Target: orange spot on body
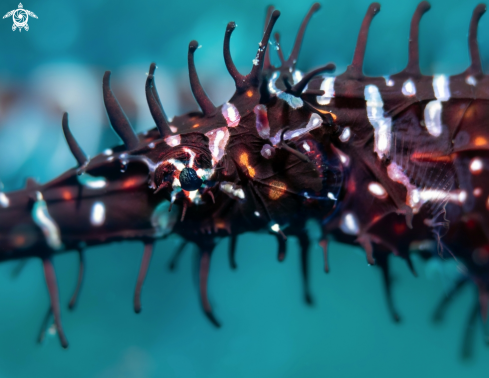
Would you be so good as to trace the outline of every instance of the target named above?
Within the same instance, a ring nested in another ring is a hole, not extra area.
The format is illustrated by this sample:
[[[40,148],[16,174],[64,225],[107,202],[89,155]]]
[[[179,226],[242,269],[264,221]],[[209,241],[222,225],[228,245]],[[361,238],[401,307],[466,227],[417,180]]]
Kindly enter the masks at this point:
[[[487,141],[486,138],[482,137],[483,136],[479,136],[475,138],[474,143],[475,146],[483,146],[487,145]]]
[[[195,124],[191,127],[193,128],[197,128],[201,125],[199,124]]]
[[[122,186],[123,189],[125,189],[137,186],[139,183],[137,178],[131,178],[129,179],[125,180]]]
[[[245,152],[243,152],[240,156],[240,164],[248,169],[248,173],[252,178],[254,177],[256,173],[254,168],[253,167],[249,165],[249,158],[247,153]]]
[[[268,194],[270,199],[275,200],[279,199],[285,192],[287,186],[283,183],[278,181],[274,181],[270,183],[271,187]]]
[[[253,95],[253,91],[252,90],[248,90],[246,93],[246,94],[248,97],[252,97]]]
[[[26,242],[26,237],[23,235],[14,235],[16,236],[12,238],[12,243],[14,246],[19,248],[20,247],[24,246],[24,245]]]
[[[71,192],[67,190],[66,190],[62,192],[62,198],[67,201],[72,199],[73,198]]]
[[[455,157],[455,154],[447,155],[441,155],[437,156],[432,153],[422,152],[415,152],[411,155],[410,159],[411,161],[426,162],[443,162],[447,163],[452,162],[454,157]]]

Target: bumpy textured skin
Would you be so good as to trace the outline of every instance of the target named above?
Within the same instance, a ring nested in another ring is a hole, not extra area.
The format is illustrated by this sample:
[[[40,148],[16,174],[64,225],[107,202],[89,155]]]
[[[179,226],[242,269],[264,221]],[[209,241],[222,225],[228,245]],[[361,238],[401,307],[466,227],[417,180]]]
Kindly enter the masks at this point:
[[[135,312],[141,311],[141,290],[156,239],[176,234],[200,247],[200,291],[203,310],[213,325],[220,326],[207,299],[207,280],[212,252],[218,239],[230,236],[230,264],[234,269],[237,236],[246,232],[265,232],[277,235],[279,260],[284,260],[287,237],[296,236],[300,242],[305,301],[312,304],[308,283],[308,251],[310,243],[305,225],[308,220],[320,222],[324,234],[320,242],[325,254],[325,271],[329,271],[327,248],[329,239],[364,247],[368,262],[382,268],[389,308],[395,321],[400,320],[392,298],[388,259],[391,253],[404,259],[415,274],[409,253],[418,252],[425,258],[455,258],[465,273],[434,313],[439,320],[452,298],[466,282],[475,282],[481,300],[473,308],[486,322],[489,291],[488,187],[484,172],[489,165],[489,130],[486,126],[489,115],[489,79],[482,72],[476,38],[478,22],[485,10],[484,4],[475,8],[470,28],[469,43],[472,64],[464,73],[450,77],[422,75],[418,66],[418,26],[422,15],[431,7],[424,0],[416,9],[412,22],[407,69],[390,77],[365,77],[362,68],[369,26],[381,5],[371,3],[361,27],[352,64],[340,76],[320,73],[334,71],[334,64],[325,65],[301,77],[295,67],[307,23],[320,6],[314,3],[301,26],[292,53],[286,60],[279,48],[280,67],[272,67],[267,48],[272,29],[280,13],[269,7],[265,32],[251,71],[247,76],[238,73],[230,55],[230,38],[236,24],[227,24],[224,42],[224,60],[237,88],[229,102],[217,108],[206,95],[197,75],[193,57],[199,42],[189,43],[188,59],[191,88],[202,111],[167,119],[154,84],[155,63],[151,65],[146,84],[146,97],[157,128],[136,136],[110,87],[110,71],[105,74],[103,82],[104,99],[110,122],[125,144],[88,160],[69,130],[67,114],[63,118],[63,131],[79,166],[44,185],[30,182],[24,190],[0,194],[0,261],[37,257],[42,258],[51,301],[51,310],[62,346],[68,346],[61,324],[57,287],[51,256],[67,251],[78,250],[81,258],[79,281],[69,308],[74,307],[83,276],[83,250],[90,246],[125,240],[140,240],[146,245],[134,298]]]

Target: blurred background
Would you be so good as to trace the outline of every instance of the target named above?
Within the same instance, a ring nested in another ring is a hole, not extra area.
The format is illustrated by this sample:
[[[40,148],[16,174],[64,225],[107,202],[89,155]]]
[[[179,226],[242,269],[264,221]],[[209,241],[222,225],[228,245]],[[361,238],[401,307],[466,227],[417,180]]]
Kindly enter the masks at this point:
[[[313,242],[311,269],[315,304],[311,309],[302,302],[298,246],[293,239],[285,262],[278,264],[274,237],[246,235],[238,241],[238,271],[230,271],[227,259],[227,239],[220,243],[213,259],[210,280],[210,298],[223,327],[216,331],[201,313],[196,282],[192,274],[194,250],[188,246],[176,272],[169,272],[168,263],[180,240],[175,236],[157,245],[143,292],[143,312],[137,316],[132,309],[132,298],[143,246],[130,242],[90,249],[86,254],[87,273],[78,306],[73,313],[66,309],[77,275],[77,254],[71,253],[55,258],[63,306],[62,319],[71,347],[64,351],[54,335],[38,346],[35,341],[49,302],[40,261],[30,260],[18,278],[11,278],[16,262],[0,265],[0,377],[128,377],[364,377],[449,377],[486,375],[489,352],[483,345],[481,324],[476,325],[471,358],[461,359],[462,342],[475,293],[467,287],[452,305],[443,324],[433,324],[430,316],[458,272],[452,263],[414,261],[420,277],[414,278],[400,259],[393,262],[394,294],[403,322],[394,325],[386,308],[380,270],[368,266],[361,250],[332,243],[330,250],[331,274],[323,274],[321,248]],[[0,21],[0,178],[6,191],[20,189],[28,176],[46,182],[76,164],[61,133],[61,114],[68,110],[72,132],[88,154],[93,155],[120,142],[110,129],[103,105],[101,88],[103,71],[112,70],[112,87],[137,131],[145,131],[154,125],[145,101],[144,86],[150,62],[158,62],[156,81],[162,101],[169,117],[198,108],[189,91],[187,68],[187,42],[196,38],[202,46],[195,58],[202,84],[216,105],[225,102],[234,92],[232,79],[228,76],[222,57],[222,42],[227,23],[234,20],[238,25],[231,42],[233,58],[242,73],[249,72],[261,35],[268,0],[229,1],[225,0],[138,1],[88,0],[82,2],[54,0],[28,0],[22,4],[40,18],[28,20],[30,31],[12,31],[12,17]],[[333,60],[341,73],[350,64],[359,28],[369,1],[349,0],[324,2],[309,25],[297,68],[305,71]],[[421,66],[423,73],[459,73],[468,66],[467,40],[468,28],[475,1],[437,0],[423,19],[420,30]],[[371,26],[364,70],[367,75],[390,75],[403,69],[406,63],[409,26],[417,1],[382,1],[382,9]],[[282,13],[275,30],[281,32],[284,52],[289,52],[301,20],[313,2],[280,0],[273,3]],[[484,68],[489,60],[489,17],[483,16],[478,32]],[[17,1],[1,1],[1,15],[18,8]],[[319,229],[312,224],[310,230],[313,240],[319,239]]]

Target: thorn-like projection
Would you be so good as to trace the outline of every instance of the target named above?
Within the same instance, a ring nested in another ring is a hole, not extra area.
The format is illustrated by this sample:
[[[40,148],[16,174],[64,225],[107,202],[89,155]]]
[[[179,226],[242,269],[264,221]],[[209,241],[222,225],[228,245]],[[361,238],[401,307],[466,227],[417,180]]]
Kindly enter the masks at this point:
[[[179,260],[184,250],[188,243],[187,239],[186,241],[185,239],[179,246],[175,252],[168,266],[170,271],[174,271],[176,268]]]
[[[165,138],[171,135],[171,130],[165,113],[158,94],[154,80],[154,74],[156,67],[156,63],[151,63],[148,76],[146,82],[145,90],[147,102],[152,116],[155,122],[157,128],[161,136],[161,138]]]
[[[400,322],[401,319],[395,306],[393,298],[392,289],[392,278],[390,273],[389,256],[387,253],[376,253],[375,258],[376,264],[381,268],[382,272],[385,294],[387,305],[390,313],[395,323]]]
[[[28,260],[29,259],[25,258],[17,262],[17,263],[14,267],[11,272],[11,278],[13,279],[17,279],[24,269],[27,264]]]
[[[373,18],[380,10],[380,4],[375,2],[370,5],[364,18],[361,27],[358,37],[353,59],[352,64],[347,68],[347,72],[349,76],[354,78],[358,78],[363,76],[363,65],[367,42],[369,29],[371,22]]]
[[[280,15],[280,13],[278,10],[274,10],[271,15],[270,20],[265,31],[262,39],[260,43],[258,51],[254,61],[253,67],[249,75],[248,74],[246,80],[249,86],[250,85],[257,87],[260,85],[260,79],[263,69],[264,61],[264,57],[267,50],[270,37],[273,28],[276,22]]]
[[[223,48],[225,64],[230,74],[233,78],[235,82],[237,91],[240,93],[246,91],[250,86],[259,87],[261,76],[264,66],[265,57],[271,32],[276,21],[280,15],[279,10],[274,10],[271,14],[270,19],[266,28],[256,56],[253,62],[253,67],[250,73],[245,76],[241,75],[235,66],[230,53],[230,37],[236,26],[234,22],[227,23],[226,31],[224,41],[224,48]],[[189,50],[189,68],[190,66],[190,48]]]
[[[291,67],[295,67],[300,51],[307,26],[312,16],[316,11],[320,9],[320,3],[314,3],[309,10],[304,19],[297,34],[297,36],[291,53],[285,63],[286,66]]]
[[[216,114],[217,109],[211,101],[205,92],[200,82],[196,69],[194,59],[194,53],[199,46],[197,41],[194,40],[189,43],[188,56],[188,65],[190,84],[192,92],[196,100],[205,116],[212,116]]]
[[[464,277],[464,278],[457,280],[453,286],[442,298],[438,304],[434,312],[433,313],[432,318],[433,322],[441,322],[443,319],[449,305],[453,301],[457,294],[459,294],[462,288],[468,283],[468,279]]]
[[[482,16],[486,10],[486,5],[481,3],[482,4],[477,5],[473,12],[470,24],[468,41],[469,43],[469,51],[471,59],[471,64],[468,70],[472,75],[477,76],[483,75],[483,74],[480,56],[477,38],[477,34],[479,21]]]
[[[210,267],[210,262],[213,246],[209,246],[200,250],[200,260],[199,277],[200,295],[202,307],[206,317],[210,320],[212,324],[218,328],[221,326],[219,322],[215,317],[208,299],[208,292],[207,288],[208,284],[208,278]]]
[[[79,167],[82,167],[88,160],[86,155],[82,149],[73,136],[69,127],[68,116],[68,112],[64,112],[62,119],[62,127],[64,135],[70,150],[75,158],[77,162]]]
[[[270,49],[267,48],[265,52],[263,68],[265,70],[269,70],[274,69],[274,68],[271,63],[270,58]],[[266,18],[265,16],[264,32],[265,34],[268,23],[268,20],[270,20],[272,14],[275,9],[272,5],[271,5],[267,7]]]
[[[52,310],[50,305],[44,317],[40,327],[37,339],[37,343],[42,344],[46,338],[46,334],[49,330],[53,323],[52,322]]]
[[[419,76],[421,75],[419,63],[419,26],[421,18],[431,7],[427,1],[421,1],[418,5],[414,14],[411,21],[410,30],[409,44],[408,51],[408,63],[404,71],[409,74],[415,76]]]
[[[287,239],[283,237],[279,232],[278,234],[277,232],[276,237],[278,245],[278,252],[277,257],[279,262],[285,261],[284,260],[286,255],[287,245]]]
[[[230,237],[229,250],[229,261],[231,269],[235,270],[236,268],[237,270],[236,257],[236,252],[237,240],[237,236],[233,235]]]
[[[319,241],[319,245],[322,247],[323,253],[324,265],[324,269],[325,273],[329,273],[330,268],[329,270],[328,250],[328,241],[327,239],[323,239]]]
[[[301,261],[301,269],[303,284],[303,290],[305,303],[309,305],[313,305],[313,301],[312,296],[310,290],[309,267],[309,254],[310,240],[308,235],[305,230],[297,235],[300,247]]]
[[[152,241],[144,243],[144,251],[138,276],[135,289],[134,298],[134,309],[135,313],[141,313],[141,295],[142,287],[144,283],[149,266],[151,259],[153,251],[154,244]]]
[[[246,77],[240,74],[235,65],[232,58],[230,51],[230,38],[233,31],[235,30],[236,26],[235,22],[229,22],[227,25],[224,40],[223,52],[225,64],[229,73],[235,82],[236,88],[242,89],[245,81]]]
[[[49,293],[51,305],[51,309],[54,317],[54,321],[59,339],[61,344],[63,348],[68,348],[68,342],[65,336],[62,326],[60,314],[60,309],[58,287],[56,279],[55,271],[50,257],[47,257],[42,260],[43,262],[44,273],[47,286]]]
[[[85,267],[84,253],[82,249],[78,249],[79,261],[79,267],[77,283],[75,289],[68,306],[69,309],[72,310],[74,309],[77,303],[80,292],[83,282],[84,277]]]
[[[410,271],[413,275],[414,277],[418,277],[418,275],[413,263],[410,255],[407,255],[405,258],[407,264]]]
[[[183,222],[185,217],[188,205],[187,206],[187,202],[185,199],[183,202],[183,207],[180,221]]]
[[[325,72],[335,72],[336,67],[333,63],[329,63],[326,65],[318,68],[311,71],[304,75],[304,76],[298,83],[293,86],[291,86],[287,79],[288,78],[284,78],[284,83],[287,88],[286,92],[294,96],[299,97],[302,93],[304,89],[307,85],[317,74]]]
[[[139,141],[127,117],[114,94],[113,93],[110,84],[111,71],[106,71],[103,78],[103,96],[105,105],[110,122],[114,130],[123,141],[128,150],[132,150],[138,147]]]

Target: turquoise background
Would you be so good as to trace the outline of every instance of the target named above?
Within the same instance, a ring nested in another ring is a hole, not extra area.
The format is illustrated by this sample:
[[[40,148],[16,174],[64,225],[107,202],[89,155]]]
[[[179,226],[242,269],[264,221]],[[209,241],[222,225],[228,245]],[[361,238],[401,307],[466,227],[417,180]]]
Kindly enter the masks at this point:
[[[0,377],[255,377],[486,377],[489,352],[483,345],[481,325],[477,324],[473,359],[466,361],[459,358],[463,331],[476,293],[467,287],[449,310],[445,323],[436,326],[429,320],[435,305],[449,286],[458,269],[452,264],[415,261],[420,277],[413,278],[401,260],[393,260],[394,294],[404,322],[394,325],[386,309],[380,272],[376,267],[368,267],[361,250],[332,243],[330,250],[331,274],[323,273],[321,250],[315,241],[312,245],[312,287],[316,305],[311,309],[302,302],[298,249],[293,239],[285,262],[277,263],[275,239],[265,235],[244,235],[238,242],[238,271],[230,271],[227,259],[227,239],[220,243],[212,261],[209,296],[223,327],[216,331],[201,314],[196,283],[193,275],[194,251],[188,246],[176,272],[168,272],[167,264],[179,240],[176,236],[158,244],[143,292],[143,312],[137,316],[132,309],[132,297],[143,245],[130,242],[90,249],[86,254],[87,273],[79,304],[74,313],[65,309],[77,276],[77,257],[73,252],[55,258],[63,308],[62,318],[71,348],[62,350],[56,337],[51,337],[41,346],[34,342],[48,303],[40,261],[31,260],[17,279],[10,278],[16,262],[0,265]],[[69,111],[73,133],[91,156],[118,142],[111,132],[102,107],[101,79],[106,68],[113,71],[113,87],[137,130],[146,130],[154,125],[144,103],[144,82],[150,61],[158,61],[157,82],[162,100],[169,116],[197,108],[190,99],[186,69],[188,41],[196,38],[202,46],[196,56],[197,67],[207,92],[216,104],[226,101],[234,91],[222,58],[222,41],[227,22],[236,21],[238,25],[231,42],[233,57],[242,73],[249,71],[261,36],[266,5],[265,1],[131,1],[87,0],[83,2],[52,0],[30,0],[23,5],[40,19],[29,19],[30,31],[13,32],[11,18],[0,21],[0,178],[8,191],[21,187],[26,177],[35,176],[44,183],[75,164],[65,144],[60,127],[62,111]],[[421,67],[424,73],[458,74],[468,66],[466,39],[471,14],[476,1],[432,1],[432,10],[423,17],[420,31]],[[339,73],[350,63],[360,24],[369,2],[348,0],[324,2],[308,28],[298,66],[303,71],[330,61],[337,63]],[[417,2],[385,1],[371,28],[364,69],[367,75],[390,75],[402,69],[406,63],[409,22]],[[275,1],[282,15],[277,24],[285,53],[290,49],[300,23],[311,2]],[[482,59],[489,63],[489,16],[483,16],[479,30]],[[1,1],[0,13],[16,9],[17,1]],[[311,224],[311,235],[316,241],[320,230]]]

